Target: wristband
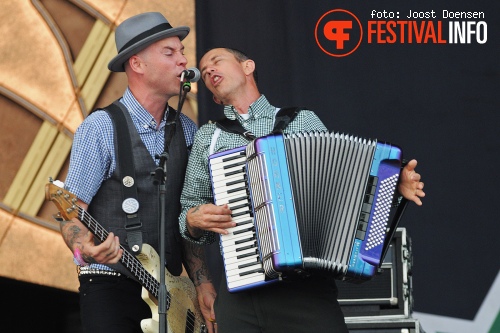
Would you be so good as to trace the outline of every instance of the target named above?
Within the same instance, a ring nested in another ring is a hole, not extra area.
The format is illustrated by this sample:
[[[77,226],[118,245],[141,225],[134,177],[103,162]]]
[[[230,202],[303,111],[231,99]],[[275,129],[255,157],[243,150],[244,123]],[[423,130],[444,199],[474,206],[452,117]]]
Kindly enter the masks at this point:
[[[79,248],[76,248],[74,252],[74,256],[73,260],[76,265],[83,266],[88,266],[89,264],[83,258],[81,254],[81,252]]]

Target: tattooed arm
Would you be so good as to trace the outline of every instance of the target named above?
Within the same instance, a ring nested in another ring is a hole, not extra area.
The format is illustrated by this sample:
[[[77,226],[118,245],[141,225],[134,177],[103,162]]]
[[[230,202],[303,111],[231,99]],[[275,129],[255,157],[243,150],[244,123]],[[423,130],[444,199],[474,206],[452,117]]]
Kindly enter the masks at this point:
[[[215,289],[211,281],[211,278],[205,258],[205,250],[204,246],[195,244],[184,239],[183,238],[184,258],[184,262],[186,270],[196,289],[199,303],[201,311],[205,319],[209,332],[213,332],[213,323],[215,320],[215,315],[213,307],[216,295]]]
[[[60,228],[63,239],[70,250],[74,253],[76,249],[80,250],[83,260],[88,263],[99,263],[106,264],[117,263],[121,257],[123,251],[120,247],[119,238],[110,232],[106,240],[102,243],[96,246],[94,242],[93,235],[76,217],[71,220],[62,222]],[[78,205],[85,210],[87,209],[88,205],[78,199]]]

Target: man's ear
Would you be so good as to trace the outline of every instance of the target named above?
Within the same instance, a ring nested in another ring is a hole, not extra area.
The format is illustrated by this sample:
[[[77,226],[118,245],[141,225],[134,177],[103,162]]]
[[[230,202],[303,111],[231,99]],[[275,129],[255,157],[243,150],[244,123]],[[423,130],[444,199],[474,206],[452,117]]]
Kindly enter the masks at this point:
[[[243,69],[246,75],[251,75],[255,70],[255,63],[253,60],[249,59],[244,61],[244,65]]]
[[[129,67],[133,70],[137,72],[142,71],[141,64],[141,59],[136,55],[132,55],[128,60],[127,62]]]

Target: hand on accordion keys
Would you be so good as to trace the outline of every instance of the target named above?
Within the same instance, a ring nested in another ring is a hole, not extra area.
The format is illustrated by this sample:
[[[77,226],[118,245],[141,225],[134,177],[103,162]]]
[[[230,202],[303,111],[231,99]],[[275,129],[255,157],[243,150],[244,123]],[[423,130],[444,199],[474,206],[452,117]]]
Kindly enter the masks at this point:
[[[204,204],[199,206],[191,208],[188,212],[186,217],[187,227],[190,234],[193,238],[200,238],[203,234],[202,230],[212,231],[221,234],[228,234],[227,228],[235,227],[236,223],[232,221],[231,212],[227,204],[219,206],[212,204]]]
[[[421,206],[422,204],[421,198],[425,197],[425,192],[423,191],[424,183],[420,181],[421,179],[421,175],[415,171],[417,164],[417,160],[413,159],[407,163],[401,171],[400,180],[398,184],[398,190],[401,195],[408,200],[415,202],[417,205]]]

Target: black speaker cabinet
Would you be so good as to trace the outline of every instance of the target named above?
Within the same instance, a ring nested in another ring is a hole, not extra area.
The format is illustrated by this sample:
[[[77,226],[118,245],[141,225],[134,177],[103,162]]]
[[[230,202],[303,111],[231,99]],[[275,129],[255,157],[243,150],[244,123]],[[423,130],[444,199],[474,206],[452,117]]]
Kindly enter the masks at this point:
[[[338,281],[337,284],[339,291],[338,299],[347,322],[352,321],[379,319],[410,318],[413,304],[412,294],[411,271],[412,258],[411,251],[411,240],[407,233],[405,228],[398,228],[392,238],[379,272],[370,280],[358,284],[347,281]]]

